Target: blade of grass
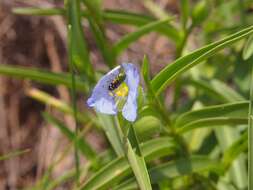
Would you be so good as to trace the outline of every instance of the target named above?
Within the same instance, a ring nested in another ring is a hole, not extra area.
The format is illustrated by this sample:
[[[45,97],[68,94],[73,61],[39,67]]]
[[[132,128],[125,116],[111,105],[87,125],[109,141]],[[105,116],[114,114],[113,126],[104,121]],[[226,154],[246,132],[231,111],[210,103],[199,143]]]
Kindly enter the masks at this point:
[[[106,64],[111,68],[113,68],[115,66],[116,62],[116,58],[113,51],[111,46],[108,42],[106,37],[105,32],[101,31],[100,29],[94,20],[94,19],[88,17],[89,23],[90,23],[90,27],[92,31],[99,49],[100,49],[101,52]]]
[[[107,189],[113,185],[114,184],[118,182],[126,176],[131,172],[131,169],[127,159],[123,156],[112,161],[93,175],[90,179],[88,179],[81,189],[84,190],[88,190]],[[174,153],[177,148],[177,146],[173,140],[172,138],[166,137],[161,137],[163,138],[159,138],[151,140],[141,144],[140,145],[141,150],[147,162],[161,157],[167,155]]]
[[[242,55],[244,60],[246,60],[250,58],[253,54],[253,35],[251,35],[247,40],[244,47],[243,51],[243,55]]]
[[[189,84],[194,86],[195,88],[200,89],[212,98],[218,101],[219,102],[225,103],[226,102],[231,102],[231,98],[232,99],[236,101],[242,101],[246,99],[230,87],[221,81],[214,79],[207,81],[208,80],[198,79],[185,79],[187,80],[183,80],[183,83],[187,85]]]
[[[113,48],[116,56],[119,56],[120,52],[121,54],[123,50],[127,48],[130,44],[131,43],[135,42],[135,41],[144,35],[152,31],[156,28],[160,26],[164,25],[171,19],[165,19],[163,20],[155,21],[143,26],[142,26],[136,30],[136,31],[127,35],[122,38],[115,44]]]
[[[253,143],[252,145],[253,139],[253,64],[251,64],[251,77],[250,86],[249,105],[248,122],[248,145],[249,149],[248,154],[248,187],[249,189],[253,189]]]
[[[239,139],[238,139],[224,152],[222,160],[223,164],[225,169],[228,169],[234,160],[243,152],[247,150],[248,146],[248,133],[246,132],[242,135],[241,135]]]
[[[177,132],[180,133],[184,133],[191,130],[203,127],[217,127],[219,126],[224,127],[224,125],[229,125],[234,126],[242,124],[246,124],[247,122],[247,118],[227,117],[218,117],[216,118],[200,119],[196,121],[190,123],[184,126],[177,129]]]
[[[180,11],[182,27],[185,31],[186,29],[190,13],[190,5],[189,0],[180,0]]]
[[[76,171],[75,180],[76,186],[78,187],[80,183],[79,181],[80,179],[80,162],[78,146],[78,140],[79,130],[77,120],[77,108],[76,89],[76,83],[75,78],[74,67],[78,65],[74,61],[74,56],[76,56],[73,51],[75,48],[75,41],[80,39],[73,39],[76,37],[72,36],[72,32],[77,31],[75,29],[72,31],[73,23],[72,16],[69,17],[68,32],[68,61],[69,69],[71,73],[71,90],[70,88],[72,106],[74,119],[74,126],[75,130],[74,141],[74,147],[75,167]],[[78,9],[80,9],[79,1],[74,0],[70,2],[69,3],[69,0],[67,5],[69,8],[70,6],[68,14],[70,15],[74,14],[73,11],[78,11]],[[77,15],[73,17],[80,19],[80,15]],[[80,32],[79,30],[78,33]]]
[[[105,115],[97,112],[97,116],[106,135],[109,141],[115,152],[118,156],[123,156],[124,154],[124,152],[121,139],[122,134],[119,134],[119,131],[117,130],[118,126],[117,127],[118,123],[119,122],[115,121],[114,117],[113,117],[109,115]]]
[[[68,0],[66,4],[67,15],[69,27],[68,28],[68,38],[71,38],[71,46],[72,46],[69,52],[70,53],[72,57],[72,61],[74,66],[80,73],[85,74],[86,78],[90,80],[92,83],[94,80],[94,74],[92,66],[90,61],[89,54],[85,37],[82,29],[81,22],[80,4],[79,0]]]
[[[56,86],[57,85],[64,85],[68,87],[69,88],[71,88],[71,75],[68,73],[55,73],[48,71],[47,71],[40,69],[31,68],[15,66],[6,65],[0,64],[0,74],[13,77],[20,78],[28,79],[40,82],[42,83]],[[88,92],[88,87],[87,82],[83,81],[78,77],[76,77],[76,86],[79,91],[84,92]]]
[[[189,175],[196,172],[213,171],[217,172],[221,172],[219,167],[220,163],[215,160],[212,160],[205,156],[193,155],[192,157],[188,158],[184,158],[176,160],[171,161],[157,166],[151,169],[150,169],[149,173],[150,173],[152,185],[158,183],[163,180],[166,180],[171,179],[177,177],[181,177],[185,175]],[[134,178],[131,178],[114,188],[114,190],[123,190],[138,189],[137,184]]]
[[[229,181],[235,185],[238,189],[245,189],[247,186],[247,174],[245,161],[246,161],[244,156],[238,154],[231,164],[227,171]],[[233,129],[228,127],[228,126],[224,126],[219,128],[215,128],[215,134],[217,138],[220,147],[224,155],[226,152],[226,150],[230,148],[236,141],[236,140],[240,138],[240,134],[237,128]],[[224,165],[224,167],[228,167],[228,165]],[[233,154],[232,156],[231,154],[231,160],[232,158]],[[240,150],[239,148],[238,151]]]
[[[30,152],[30,149],[27,149],[23,150],[18,150],[8,153],[9,154],[0,155],[0,161],[8,160],[18,156],[20,156],[26,153]]]
[[[223,117],[234,118],[246,118],[247,116],[247,110],[249,105],[249,101],[241,101],[239,102],[229,103],[220,105],[210,106],[197,110],[187,112],[181,115],[176,119],[175,126],[178,127],[182,127],[189,124],[189,123],[197,121],[203,119],[213,118],[217,118],[221,116]]]
[[[12,9],[12,12],[15,14],[27,15],[42,16],[48,16],[63,15],[65,14],[65,10],[60,8],[42,8],[30,7],[28,8],[16,8]]]
[[[155,2],[152,0],[144,0],[143,3],[143,4],[145,7],[145,8],[149,10],[149,12],[153,14],[156,18],[161,19],[163,19],[171,16],[166,12],[168,11],[166,11]]]
[[[181,57],[172,63],[167,66],[155,76],[151,82],[152,87],[156,94],[160,94],[169,84],[181,74],[189,69],[194,66],[213,55],[217,52],[226,47],[236,42],[237,41],[249,36],[253,33],[253,26],[249,27],[229,36],[221,40],[208,45],[197,50],[185,56]]]
[[[130,122],[130,127],[128,135],[128,138],[125,145],[126,147],[126,156],[128,159],[128,161],[133,171],[137,181],[141,190],[152,190],[151,184],[148,172],[146,165],[146,163],[140,148],[138,139],[135,131],[132,124]],[[133,148],[133,147],[135,147],[135,152]]]
[[[105,21],[107,21],[111,22],[115,24],[126,24],[128,25],[141,26],[157,20],[153,17],[152,17],[145,15],[134,13],[124,11],[114,10],[106,10],[101,12],[102,16]],[[30,7],[28,8],[14,8],[12,11],[17,14],[29,15],[38,16],[48,16],[61,15],[65,15],[66,11],[64,9],[58,8],[40,8]],[[176,28],[168,24],[169,25],[157,27],[155,30],[156,31],[167,36],[167,37],[171,39],[175,42],[179,41],[180,37],[179,33]],[[86,17],[90,16],[89,15],[86,10],[82,11],[82,16]]]
[[[72,108],[66,103],[61,100],[54,97],[53,97],[45,92],[42,91],[34,88],[26,90],[26,95],[30,96],[30,97],[35,99],[45,104],[53,107],[59,110],[64,113],[74,116],[74,112]],[[77,112],[77,120],[81,122],[82,123],[90,123],[95,124],[93,125],[97,127],[100,125],[97,121],[91,114],[87,112],[85,113],[81,112]]]

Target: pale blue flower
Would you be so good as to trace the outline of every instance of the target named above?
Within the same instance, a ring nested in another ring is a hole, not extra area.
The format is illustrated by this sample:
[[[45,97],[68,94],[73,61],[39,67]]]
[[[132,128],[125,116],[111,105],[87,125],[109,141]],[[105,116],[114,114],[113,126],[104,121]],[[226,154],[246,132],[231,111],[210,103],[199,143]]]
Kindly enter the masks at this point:
[[[99,112],[107,114],[116,115],[118,112],[117,104],[116,103],[116,99],[124,97],[126,101],[122,109],[122,114],[125,119],[132,122],[136,120],[137,116],[137,103],[138,89],[140,78],[138,68],[134,64],[130,63],[123,63],[122,65],[118,66],[109,72],[100,79],[94,89],[91,96],[87,101],[88,106],[93,107]],[[121,81],[119,86],[113,90],[113,91],[109,89],[109,85],[117,78],[122,71],[122,69],[125,75],[124,81]]]

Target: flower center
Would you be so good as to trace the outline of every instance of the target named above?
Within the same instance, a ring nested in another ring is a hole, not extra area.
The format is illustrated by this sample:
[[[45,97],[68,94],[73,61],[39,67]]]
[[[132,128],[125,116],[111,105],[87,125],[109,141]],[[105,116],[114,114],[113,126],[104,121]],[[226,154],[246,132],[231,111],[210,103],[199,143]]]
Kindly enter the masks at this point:
[[[126,97],[128,94],[129,89],[126,83],[124,81],[119,87],[114,90],[115,95],[119,97]]]

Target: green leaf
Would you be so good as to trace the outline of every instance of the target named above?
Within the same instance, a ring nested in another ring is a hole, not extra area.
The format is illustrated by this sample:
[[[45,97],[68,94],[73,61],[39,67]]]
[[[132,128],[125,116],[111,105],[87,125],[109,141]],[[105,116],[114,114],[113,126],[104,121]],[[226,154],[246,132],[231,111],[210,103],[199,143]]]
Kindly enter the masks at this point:
[[[87,7],[88,17],[90,17],[94,18],[94,19],[96,23],[101,28],[99,29],[103,30],[103,26],[102,11],[102,6],[101,1],[103,0],[82,0],[83,4]]]
[[[40,82],[42,83],[56,86],[57,85],[64,85],[68,87],[69,88],[71,88],[71,75],[67,73],[55,73],[47,71],[40,69],[30,68],[26,67],[12,66],[0,64],[0,74],[13,77],[28,79]],[[80,80],[80,78],[76,77],[76,84],[77,90],[84,92],[88,92],[88,87],[87,82]]]
[[[196,172],[213,171],[220,173],[219,162],[215,161],[217,160],[212,160],[205,156],[200,156],[196,155],[189,158],[184,158],[177,160],[168,162],[157,166],[153,168],[149,171],[151,178],[152,185],[160,182],[163,180],[168,180],[177,177],[181,177],[185,175],[189,175]],[[130,179],[124,182],[120,185],[113,189],[116,190],[130,190],[137,189],[137,185],[135,180],[134,178],[130,178]]]
[[[116,62],[114,53],[111,46],[107,40],[105,33],[105,32],[102,31],[97,24],[92,18],[87,18],[89,19],[90,27],[95,38],[97,44],[107,65],[111,68],[113,68]]]
[[[142,152],[139,146],[139,141],[135,132],[135,130],[132,125],[133,124],[130,124],[130,128],[128,138],[125,145],[126,147],[126,156],[135,176],[141,190],[152,190],[152,189],[148,172],[146,165],[145,160],[143,156]],[[135,150],[133,149],[135,146]]]
[[[189,0],[180,0],[180,13],[182,25],[184,29],[186,29],[189,16],[190,12],[190,9]]]
[[[13,151],[7,154],[1,155],[0,156],[0,161],[8,160],[18,156],[20,156],[24,154],[29,152],[30,150],[31,149],[27,149],[23,150],[19,150]]]
[[[250,85],[250,89],[249,104],[248,122],[248,138],[249,142],[250,142],[248,146],[249,146],[248,155],[248,177],[249,175],[248,182],[248,188],[251,189],[253,188],[253,144],[251,143],[253,140],[253,65],[251,65]]]
[[[164,10],[165,9],[158,4],[158,3],[153,0],[144,0],[143,3],[144,7],[153,15],[157,18],[159,19],[163,19],[171,16],[169,14],[168,11]]]
[[[249,103],[248,101],[244,101],[240,102],[230,103],[218,105],[205,107],[205,108],[197,110],[187,112],[183,114],[176,119],[175,126],[178,127],[182,127],[190,124],[195,122],[208,120],[208,118],[213,118],[217,119],[220,117],[226,119],[223,117],[232,118],[247,118],[247,115]]]
[[[157,20],[153,17],[152,17],[145,15],[123,11],[113,10],[106,10],[101,12],[101,15],[105,21],[108,21],[117,24],[125,24],[129,25],[140,26],[145,25],[151,22]],[[33,8],[29,7],[31,8],[15,8],[14,7],[13,12],[17,14],[29,15],[38,16],[48,16],[61,15],[65,15],[66,13],[64,9],[58,8]],[[176,28],[168,24],[169,25],[164,25],[156,28],[155,31],[160,32],[160,33],[165,35],[169,38],[173,40],[174,42],[178,42],[180,38],[180,36]],[[90,17],[86,10],[82,10],[82,16],[86,17]]]
[[[134,123],[134,127],[138,136],[138,137],[140,140],[141,141],[147,140],[151,138],[153,136],[160,133],[161,129],[161,124],[160,120],[155,117],[148,115],[150,116],[146,116],[139,119],[135,122]]]
[[[230,167],[231,168],[228,168],[228,163],[224,162],[223,163],[223,167],[230,170],[227,170],[228,174],[228,180],[232,183],[239,189],[245,189],[247,186],[247,176],[246,161],[245,156],[234,153],[232,153],[236,155],[230,155],[232,161],[233,159],[233,162]],[[238,129],[237,128],[233,129],[228,127],[229,126],[224,126],[221,128],[215,128],[215,134],[217,138],[219,144],[218,144],[222,151],[222,152],[226,152],[226,150],[232,146],[236,141],[236,140],[240,138],[240,134]],[[241,148],[239,147],[238,147],[237,146],[239,152]],[[246,144],[247,147],[247,141],[245,144]]]
[[[56,8],[40,8],[30,7],[28,8],[16,8],[12,9],[12,12],[15,14],[27,15],[40,16],[50,16],[59,15],[63,15],[65,14],[65,10],[64,9]]]
[[[118,126],[119,124],[117,120],[112,116],[103,114],[97,112],[97,116],[102,127],[109,141],[115,152],[118,156],[123,156],[124,154],[124,150],[122,145],[122,141],[121,140],[123,136],[123,134],[121,134],[119,130],[117,130],[119,126]]]
[[[251,26],[238,32],[227,37],[222,40],[215,42],[199,49],[185,56],[178,59],[164,68],[161,72],[159,72],[151,82],[153,90],[158,94],[159,94],[175,79],[181,74],[206,59],[213,55],[222,49],[252,34],[253,32],[253,26]]]
[[[247,119],[247,118],[228,117],[216,117],[218,118],[213,117],[215,118],[200,119],[196,121],[190,123],[184,126],[177,129],[177,132],[182,133],[195,129],[203,127],[221,126],[228,125],[233,125],[231,126],[242,124],[246,124],[248,120]]]
[[[57,109],[66,114],[68,114],[72,116],[74,115],[74,112],[72,108],[66,103],[61,100],[54,97],[50,95],[43,91],[36,89],[30,89],[26,91],[26,94],[31,97],[45,104],[53,107]],[[83,123],[88,123],[90,122],[94,124],[94,126],[99,126],[98,122],[93,117],[90,113],[86,112],[85,114],[81,112],[77,112],[77,120]]]
[[[96,173],[83,185],[81,189],[84,190],[97,190],[108,189],[108,187],[112,187],[112,185],[118,182],[130,173],[131,171],[130,167],[126,158],[122,156],[114,160],[104,167],[102,168]],[[177,147],[173,140],[172,139],[167,137],[162,137],[164,138],[159,138],[151,140],[142,144],[140,144],[141,151],[146,161],[147,162],[160,157],[174,153],[174,152]]]
[[[160,26],[164,25],[171,19],[165,19],[163,20],[155,21],[140,27],[136,31],[129,34],[120,39],[114,46],[114,51],[117,56],[125,49],[128,48],[129,44],[134,42],[141,37],[146,34],[152,31],[156,28]]]
[[[202,0],[197,3],[193,9],[192,14],[192,19],[193,25],[198,25],[202,23],[204,21],[205,21],[208,16],[210,11],[210,7],[208,7],[208,4],[206,0]]]
[[[194,87],[198,89],[202,89],[205,93],[215,99],[219,102],[226,103],[226,102],[243,101],[246,99],[238,93],[229,86],[224,83],[223,82],[216,79],[209,80],[197,79],[187,79],[182,82],[185,84],[190,84],[194,86]]]
[[[72,40],[71,41],[72,44],[70,50],[69,54],[72,56],[73,62],[73,63],[80,73],[84,73],[92,82],[94,79],[94,75],[93,68],[92,68],[89,56],[88,47],[87,49],[86,41],[84,37],[83,30],[81,24],[80,4],[79,0],[70,0],[72,1],[68,1],[67,8],[68,19],[68,23],[70,27],[70,29],[68,30],[70,34],[69,35]]]
[[[146,84],[149,84],[150,78],[150,71],[149,62],[146,56],[147,55],[144,55],[143,62],[142,61],[142,66],[141,70],[143,78]]]
[[[142,26],[148,24],[152,22],[157,21],[154,17],[152,17],[145,15],[123,11],[113,10],[106,10],[103,14],[104,19],[107,21],[109,21],[116,24],[125,24],[129,25]],[[180,37],[178,30],[174,27],[169,24],[165,25],[157,26],[154,30],[161,33],[165,35],[172,40],[177,43],[179,41]]]
[[[248,146],[248,133],[245,133],[238,138],[240,139],[238,139],[224,152],[222,161],[225,168],[229,168],[233,161],[243,152],[247,150]]]
[[[244,60],[246,60],[250,58],[253,54],[253,35],[251,35],[247,40],[244,46],[243,50],[243,54],[242,56]]]

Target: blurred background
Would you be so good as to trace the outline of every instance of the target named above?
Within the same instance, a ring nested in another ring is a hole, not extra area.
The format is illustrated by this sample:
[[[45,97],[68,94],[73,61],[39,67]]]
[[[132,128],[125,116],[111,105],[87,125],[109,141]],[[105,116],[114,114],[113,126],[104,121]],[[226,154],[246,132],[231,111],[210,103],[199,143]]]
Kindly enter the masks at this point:
[[[71,95],[68,89],[63,85],[51,86],[37,82],[4,75],[0,73],[0,155],[4,155],[17,150],[25,150],[25,153],[13,158],[0,161],[0,189],[9,190],[22,189],[35,186],[48,178],[56,178],[66,171],[71,169],[75,166],[74,153],[69,140],[60,130],[45,120],[42,114],[45,111],[58,118],[70,128],[74,130],[75,122],[72,116],[66,113],[65,105],[59,105],[58,100],[71,105]],[[49,70],[57,73],[68,72],[67,35],[66,19],[62,16],[34,16],[14,14],[11,9],[18,7],[29,7],[48,8],[53,7],[64,8],[63,0],[0,0],[0,64]],[[117,63],[130,62],[141,65],[144,53],[148,56],[151,66],[152,77],[168,64],[177,58],[190,52],[206,44],[210,43],[252,24],[253,3],[248,0],[226,0],[212,0],[209,6],[205,5],[203,20],[198,21],[191,29],[181,50],[176,41],[156,32],[152,32],[135,41],[117,59]],[[191,70],[189,75],[193,76],[219,79],[240,93],[243,97],[248,97],[249,73],[249,64],[241,60],[242,41],[232,48],[227,49],[214,57],[206,63]],[[182,17],[180,1],[174,0],[102,0],[102,10],[122,10],[147,15],[159,19],[166,17],[173,17],[172,25],[180,29]],[[197,92],[191,87],[183,89],[175,102],[175,85],[166,90],[164,100],[166,107],[182,112],[199,103],[197,100],[202,100],[207,105],[222,102],[205,96],[202,92]],[[95,70],[105,72],[108,68],[98,47],[88,22],[84,20],[82,24],[90,55],[90,59]],[[94,127],[90,122],[81,125],[84,129],[85,138],[97,153],[102,152],[110,146],[103,132]],[[123,36],[136,30],[135,26],[105,22],[106,35],[109,43],[115,43]],[[86,108],[85,103],[89,93],[85,94],[79,93],[77,100],[79,109],[85,113]],[[73,181],[67,181],[53,189],[71,189]],[[190,1],[191,10],[195,8],[201,1]],[[85,157],[81,157],[81,163],[87,163]],[[188,21],[188,25],[194,22],[191,17]],[[63,106],[63,111],[54,108]],[[177,34],[181,36],[181,30]]]

